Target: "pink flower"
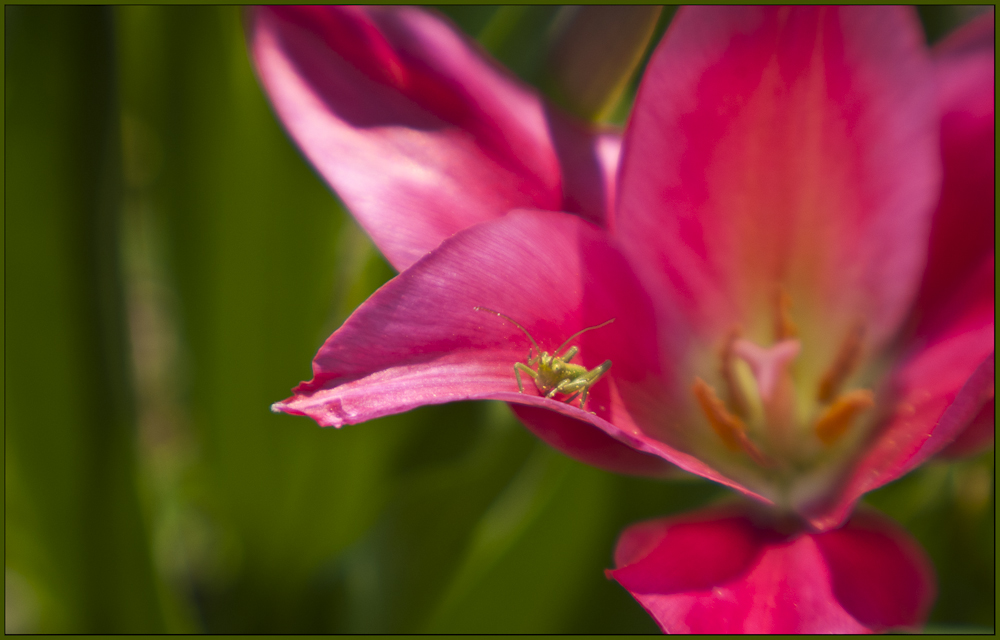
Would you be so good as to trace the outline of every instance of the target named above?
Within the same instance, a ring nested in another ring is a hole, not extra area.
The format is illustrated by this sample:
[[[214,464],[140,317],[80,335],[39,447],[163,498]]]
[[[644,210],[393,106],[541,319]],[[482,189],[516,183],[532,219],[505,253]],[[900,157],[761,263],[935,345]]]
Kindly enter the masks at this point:
[[[681,9],[649,63],[620,149],[614,134],[592,131],[563,117],[434,16],[417,9],[258,8],[249,13],[250,46],[263,84],[292,136],[401,273],[364,303],[323,346],[313,362],[314,377],[273,408],[337,427],[429,404],[471,399],[503,399],[541,439],[580,460],[619,472],[657,474],[678,467],[729,486],[769,508],[770,516],[701,516],[695,525],[666,521],[633,527],[622,536],[612,574],[668,631],[753,630],[856,630],[919,625],[933,589],[924,559],[904,534],[874,515],[850,513],[862,494],[899,477],[950,445],[956,454],[991,445],[994,377],[993,108],[992,14],[928,53],[914,12],[900,7],[797,8],[703,7]],[[577,363],[591,370],[610,359],[613,366],[581,395],[540,392],[525,373],[522,393],[512,367],[538,357],[521,324],[542,351],[551,351],[576,332],[613,321],[576,337]],[[892,597],[858,587],[862,566],[878,552]],[[716,573],[686,561],[721,562]]]

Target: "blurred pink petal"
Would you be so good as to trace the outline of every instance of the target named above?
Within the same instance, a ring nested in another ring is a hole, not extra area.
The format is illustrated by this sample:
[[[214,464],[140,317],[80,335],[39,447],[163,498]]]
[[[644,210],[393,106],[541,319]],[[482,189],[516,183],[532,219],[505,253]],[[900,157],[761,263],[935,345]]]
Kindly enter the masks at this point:
[[[258,74],[280,118],[308,158],[339,195],[395,268],[402,270],[457,231],[520,207],[572,211],[600,224],[611,201],[618,140],[614,134],[596,134],[554,112],[532,90],[484,57],[476,46],[435,15],[417,8],[285,6],[248,9],[248,38]]]
[[[986,256],[994,253],[995,204],[994,185],[995,168],[994,101],[995,94],[994,45],[994,14],[990,12],[955,32],[933,50],[942,116],[940,136],[943,165],[943,181],[940,201],[934,216],[927,263],[915,312],[922,316],[946,304],[956,282],[960,282]]]
[[[927,265],[913,318],[918,335],[956,304],[956,295],[971,296],[968,284],[958,288],[967,290],[957,295],[955,283],[972,279],[979,283],[978,294],[984,306],[992,307],[994,298],[995,206],[995,128],[994,99],[995,95],[994,12],[988,12],[950,35],[934,49],[934,60],[938,69],[940,102],[943,110],[941,133],[944,174],[941,199],[934,219]],[[993,447],[995,426],[994,405],[992,398],[940,454],[946,457],[971,455]],[[974,275],[988,272],[989,278]]]

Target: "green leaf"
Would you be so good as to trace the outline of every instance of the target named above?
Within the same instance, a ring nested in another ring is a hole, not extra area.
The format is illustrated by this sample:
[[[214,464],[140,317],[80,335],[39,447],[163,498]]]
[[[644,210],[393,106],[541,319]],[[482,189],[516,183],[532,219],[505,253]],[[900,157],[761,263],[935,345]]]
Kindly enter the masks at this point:
[[[587,560],[596,554],[603,555],[608,551],[602,546],[604,522],[611,495],[606,474],[579,465],[539,443],[517,474],[484,514],[475,527],[461,563],[425,629],[432,633],[555,633],[564,629],[594,567]]]
[[[411,633],[422,628],[462,560],[462,549],[468,546],[480,520],[522,466],[535,445],[534,439],[515,421],[505,405],[498,403],[466,403],[426,408],[410,414],[425,418],[399,459],[394,493],[377,525],[338,562],[333,579],[339,581],[343,594],[336,606],[340,616],[336,631],[353,633]]]
[[[6,563],[23,581],[25,601],[33,598],[38,607],[37,628],[22,631],[110,633],[156,632],[164,629],[136,489],[135,437],[118,248],[120,202],[118,184],[120,161],[111,9],[27,6],[7,8],[6,101],[8,170],[6,176],[6,328],[13,339],[6,341]]]

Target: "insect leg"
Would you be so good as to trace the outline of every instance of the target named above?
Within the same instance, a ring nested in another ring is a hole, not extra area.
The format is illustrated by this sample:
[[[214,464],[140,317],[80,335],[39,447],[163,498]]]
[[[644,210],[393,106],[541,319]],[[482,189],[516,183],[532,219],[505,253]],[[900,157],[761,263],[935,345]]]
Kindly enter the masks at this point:
[[[520,372],[525,372],[535,380],[537,377],[537,373],[529,367],[523,363],[518,362],[514,364],[514,370],[520,392],[524,394],[522,380],[520,376]]]
[[[571,361],[579,351],[578,347],[574,346],[569,348],[564,355],[559,358],[567,363]]]
[[[579,394],[580,398],[580,408],[582,409],[588,395],[590,387],[598,381],[611,366],[611,361],[609,359],[597,367],[589,371],[585,370],[575,377],[562,380],[555,390],[564,394],[573,394],[565,401],[571,404]],[[575,365],[567,365],[570,367],[575,367]]]
[[[611,360],[606,360],[605,362],[591,370],[588,373],[590,377],[590,384],[594,383],[599,379],[611,368],[612,362]]]

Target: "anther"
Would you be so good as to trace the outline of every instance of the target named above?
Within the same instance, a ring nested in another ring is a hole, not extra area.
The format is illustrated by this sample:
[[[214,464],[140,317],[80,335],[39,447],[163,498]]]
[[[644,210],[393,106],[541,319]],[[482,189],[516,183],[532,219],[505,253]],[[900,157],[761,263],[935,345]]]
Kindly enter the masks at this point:
[[[722,440],[726,447],[732,451],[744,451],[756,462],[763,465],[768,464],[767,460],[746,434],[746,426],[740,418],[730,413],[716,394],[713,388],[699,377],[695,377],[692,391],[696,398],[711,427]]]
[[[816,422],[815,427],[816,435],[824,444],[829,446],[838,440],[848,429],[859,414],[873,406],[874,402],[873,392],[866,389],[859,389],[841,395],[826,409]]]
[[[864,329],[863,325],[859,323],[853,326],[845,338],[832,365],[824,374],[820,381],[817,393],[818,400],[822,402],[827,403],[833,400],[846,379],[853,373],[860,359]]]
[[[733,328],[725,340],[721,354],[721,362],[720,373],[726,389],[728,404],[739,417],[745,420],[749,414],[749,405],[742,389],[737,381],[733,362],[735,355],[733,351],[733,343],[740,338],[740,332],[738,328]]]
[[[789,295],[783,288],[779,287],[776,297],[775,306],[776,306],[775,323],[775,341],[778,342],[791,338],[796,338],[798,335],[798,330],[791,318],[790,312],[791,304],[791,299]]]
[[[730,450],[738,452],[741,448],[739,435],[745,433],[746,427],[742,420],[728,411],[723,403],[716,394],[713,388],[700,378],[696,376],[692,389],[694,395],[713,429],[719,436]]]

